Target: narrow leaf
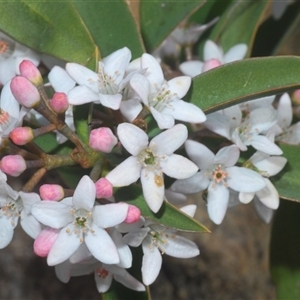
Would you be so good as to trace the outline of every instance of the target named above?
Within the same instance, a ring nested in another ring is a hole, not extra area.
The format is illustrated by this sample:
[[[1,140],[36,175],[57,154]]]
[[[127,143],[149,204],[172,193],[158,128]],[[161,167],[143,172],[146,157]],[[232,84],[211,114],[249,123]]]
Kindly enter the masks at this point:
[[[273,95],[300,88],[300,57],[286,56],[284,57],[275,57],[247,59],[227,64],[204,73],[194,78],[192,88],[187,97],[188,100],[198,106],[207,113],[215,111],[246,101],[270,95]]]
[[[119,189],[115,195],[117,201],[125,201],[129,203],[138,207],[141,211],[142,216],[164,226],[182,231],[195,232],[201,233],[210,232],[206,227],[196,220],[190,217],[182,212],[174,206],[168,202],[164,202],[161,208],[157,214],[153,213],[149,208],[142,194],[142,189],[138,186],[132,186]]]
[[[56,57],[66,61],[71,61],[95,67],[97,58],[97,48],[91,36],[79,15],[73,5],[68,1],[61,2],[53,1],[42,2],[40,1],[18,0],[20,1],[8,1],[0,2],[0,30],[6,33],[21,43],[36,50]]]

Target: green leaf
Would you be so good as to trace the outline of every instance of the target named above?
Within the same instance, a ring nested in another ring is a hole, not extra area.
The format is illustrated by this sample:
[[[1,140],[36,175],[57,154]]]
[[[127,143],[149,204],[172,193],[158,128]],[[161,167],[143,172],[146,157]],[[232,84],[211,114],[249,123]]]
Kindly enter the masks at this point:
[[[198,8],[203,5],[205,1],[177,1],[172,1],[172,2],[160,0],[151,1],[145,0],[141,0],[140,7],[141,29],[147,51],[151,52],[160,45],[163,41],[176,27],[181,22],[186,19]]]
[[[300,146],[283,144],[279,144],[283,152],[283,157],[287,158],[288,162],[284,169],[278,175],[271,178],[274,185],[278,191],[280,197],[284,199],[293,201],[300,202],[300,186],[299,182],[300,174],[300,159],[299,161]]]
[[[100,50],[102,57],[106,56],[117,50],[126,46],[132,51],[133,58],[136,58],[142,55],[145,51],[138,27],[126,2],[122,0],[107,1],[101,0],[96,0],[92,2],[86,1],[78,1],[72,0],[74,5],[94,39]]]
[[[273,95],[300,88],[300,57],[286,56],[284,57],[275,57],[247,59],[230,63],[201,74],[193,79],[192,88],[187,96],[187,100],[198,106],[207,113],[215,111],[246,101],[270,95]]]
[[[49,153],[55,150],[59,145],[56,139],[56,134],[54,133],[48,133],[41,136],[35,138],[34,141],[41,149],[47,153]]]
[[[256,1],[233,1],[233,2],[222,15],[216,26],[214,28],[211,33],[210,38],[221,45],[226,53],[229,49],[233,46],[240,43],[244,43],[248,45],[248,56],[250,55],[255,35],[265,13],[270,3],[264,0],[258,0]]]
[[[38,51],[55,56],[63,60],[76,62],[84,65],[89,64],[89,66],[95,68],[97,59],[97,48],[91,36],[81,18],[74,7],[71,2],[67,1],[63,2],[51,1],[40,1],[21,0],[17,1],[0,1],[0,30],[6,33],[21,43]]]
[[[168,202],[164,201],[162,206],[158,213],[153,213],[149,208],[142,194],[142,190],[139,186],[135,185],[130,187],[120,188],[115,195],[117,201],[125,201],[129,203],[138,207],[141,211],[142,216],[147,219],[149,219],[156,223],[163,225],[167,227],[176,229],[181,231],[196,232],[201,233],[210,232],[206,227],[199,222],[182,212],[174,206]]]
[[[277,299],[300,299],[300,238],[299,240],[300,224],[299,220],[300,212],[300,204],[287,201],[281,201],[279,208],[276,213],[273,224],[272,232],[270,253],[271,271],[273,279],[277,286]]]

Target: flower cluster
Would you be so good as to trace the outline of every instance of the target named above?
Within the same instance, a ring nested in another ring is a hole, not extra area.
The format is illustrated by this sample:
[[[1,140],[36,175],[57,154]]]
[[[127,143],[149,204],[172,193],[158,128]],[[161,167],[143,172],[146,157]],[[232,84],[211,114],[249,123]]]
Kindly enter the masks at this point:
[[[34,251],[38,256],[47,257],[48,266],[55,266],[58,279],[67,283],[71,277],[94,273],[97,288],[100,293],[106,292],[114,279],[129,288],[138,291],[145,291],[145,286],[153,283],[158,276],[162,263],[162,254],[180,258],[190,258],[200,254],[198,246],[193,242],[177,234],[176,230],[157,222],[156,215],[162,212],[167,205],[188,220],[193,220],[197,205],[184,206],[179,211],[167,202],[176,202],[176,197],[187,199],[186,195],[202,192],[202,197],[207,203],[208,216],[216,224],[221,224],[229,207],[241,203],[246,204],[253,200],[258,213],[265,222],[270,222],[273,211],[279,207],[279,194],[269,178],[279,173],[288,162],[276,141],[292,144],[300,144],[300,123],[292,124],[293,114],[291,98],[285,93],[277,100],[274,96],[232,106],[207,115],[197,106],[184,100],[192,81],[192,77],[227,63],[244,58],[248,50],[246,44],[238,44],[224,54],[223,49],[209,39],[204,45],[204,61],[190,60],[182,63],[179,67],[183,75],[166,80],[159,59],[147,53],[131,61],[131,51],[125,46],[99,61],[97,70],[93,71],[80,64],[69,62],[65,68],[54,66],[48,74],[48,82],[44,85],[42,76],[37,66],[40,60],[28,48],[18,55],[12,51],[10,38],[0,36],[2,55],[8,55],[0,63],[0,82],[3,86],[1,93],[0,129],[1,145],[0,186],[0,249],[4,248],[10,243],[19,218],[22,227],[34,240]],[[40,184],[41,179],[48,171],[68,166],[77,178],[73,184],[73,189],[64,186],[63,181]],[[183,46],[193,44],[205,29],[209,28],[216,20],[208,24],[187,29],[188,36],[177,30],[172,33],[172,39]],[[133,256],[130,247],[142,247],[141,278],[142,283],[126,270],[132,267]],[[125,186],[132,188],[140,187],[140,195],[143,201],[133,205],[115,195]],[[36,170],[20,191],[16,191],[8,184],[7,176],[17,177],[31,169]],[[213,143],[206,144],[204,139],[188,137],[190,126],[204,134],[223,141],[217,146]],[[11,73],[9,78],[2,79],[2,62],[13,68],[18,64],[18,70]],[[53,147],[42,139],[56,136]],[[87,112],[85,119],[80,115]]]

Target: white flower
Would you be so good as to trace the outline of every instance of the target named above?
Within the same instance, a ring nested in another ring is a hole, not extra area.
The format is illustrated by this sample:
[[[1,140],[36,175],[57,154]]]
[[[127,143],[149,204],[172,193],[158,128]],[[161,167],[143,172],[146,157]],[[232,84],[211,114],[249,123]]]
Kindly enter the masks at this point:
[[[30,60],[34,65],[38,66],[40,59],[40,55],[32,50],[16,42],[0,31],[0,85],[4,85],[15,76],[20,73],[19,70],[19,64],[24,60]]]
[[[282,151],[276,144],[261,133],[266,132],[277,122],[277,113],[275,109],[270,106],[261,107],[253,110],[244,118],[243,118],[240,106],[236,105],[225,109],[220,112],[212,113],[207,116],[207,120],[204,124],[207,128],[216,133],[225,137],[230,140],[238,146],[241,151],[246,151],[250,145],[256,149],[272,155],[281,155]]]
[[[0,181],[0,249],[6,247],[11,241],[13,237],[14,229],[17,225],[19,217],[21,217],[21,225],[25,232],[33,238],[37,237],[41,230],[41,226],[39,222],[31,215],[31,206],[35,203],[40,202],[40,198],[37,194],[33,193],[16,192],[6,183],[5,179],[1,178]]]
[[[219,61],[220,65],[224,64],[243,59],[245,57],[248,48],[246,44],[238,44],[232,47],[224,55],[223,49],[211,40],[207,40],[204,46],[203,53],[203,58],[204,62],[200,61],[196,61],[194,60],[183,62],[179,67],[183,74],[193,77],[197,76],[205,71],[203,67],[205,63],[211,60]]]
[[[123,123],[119,125],[117,130],[119,138],[122,144],[126,149],[132,155],[110,172],[106,177],[114,186],[127,186],[141,178],[141,182],[145,199],[150,208],[153,212],[157,212],[160,208],[163,202],[165,191],[163,173],[171,177],[178,179],[188,178],[197,172],[197,166],[186,158],[182,156],[172,153],[183,144],[187,137],[187,128],[181,124],[177,124],[172,128],[161,133],[152,139],[149,144],[147,134],[139,128],[129,123]]]
[[[125,269],[115,265],[111,265],[103,264],[98,261],[95,261],[95,259],[91,259],[81,263],[75,264],[70,263],[68,260],[60,264],[55,266],[56,275],[62,282],[67,283],[71,276],[80,276],[89,274],[94,273],[95,280],[97,288],[100,293],[104,293],[108,291],[111,285],[113,279],[121,283],[125,286],[133,290],[140,291],[145,291],[145,286],[136,279],[128,273]]]
[[[68,259],[79,247],[84,241],[87,247],[94,257],[104,263],[113,264],[119,263],[119,255],[115,245],[105,228],[111,227],[123,222],[127,215],[128,205],[124,203],[101,205],[94,206],[96,192],[94,183],[88,176],[84,176],[80,181],[74,193],[73,197],[65,198],[61,202],[49,201],[44,201],[33,206],[32,213],[39,221],[47,226],[61,230],[48,255],[47,261],[49,265],[56,265]]]
[[[114,52],[99,62],[98,73],[96,73],[81,65],[74,63],[69,63],[66,65],[66,69],[69,74],[79,85],[69,92],[68,97],[70,104],[77,105],[92,102],[99,103],[106,107],[116,110],[119,109],[122,98],[121,92],[125,85],[126,81],[124,78],[125,72],[131,58],[131,53],[127,46]]]
[[[170,188],[175,191],[188,194],[195,193],[208,189],[207,202],[208,213],[211,220],[217,224],[221,223],[227,211],[229,196],[229,192],[228,188],[241,192],[254,192],[262,189],[265,185],[265,181],[258,173],[246,168],[234,166],[238,160],[240,153],[238,147],[234,145],[222,148],[216,155],[212,152],[204,145],[194,141],[188,140],[185,144],[186,151],[191,160],[195,162],[201,171],[190,178],[183,180],[176,180]]]
[[[166,228],[162,225],[154,224],[150,222],[146,222],[144,227],[130,232],[123,237],[124,241],[131,246],[136,247],[142,244],[143,254],[144,252],[142,263],[142,275],[144,284],[149,285],[153,283],[157,277],[160,271],[162,263],[162,254],[166,254],[173,257],[182,258],[189,258],[194,257],[200,254],[200,251],[195,243],[187,239],[176,234],[176,230]],[[190,207],[183,208],[184,212],[193,214],[195,211],[195,207],[188,206]]]

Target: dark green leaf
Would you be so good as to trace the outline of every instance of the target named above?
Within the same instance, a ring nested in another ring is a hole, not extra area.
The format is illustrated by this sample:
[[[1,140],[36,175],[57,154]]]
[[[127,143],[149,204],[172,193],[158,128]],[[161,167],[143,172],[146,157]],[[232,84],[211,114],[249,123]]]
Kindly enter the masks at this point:
[[[142,189],[138,186],[129,186],[131,187],[122,188],[118,190],[115,196],[118,201],[125,201],[129,203],[138,207],[141,211],[142,216],[155,222],[156,223],[163,225],[167,227],[172,228],[183,231],[203,233],[210,232],[206,227],[199,222],[185,214],[178,209],[170,203],[164,201],[162,206],[158,213],[153,213],[149,208],[142,194]]]
[[[273,183],[278,191],[281,198],[294,201],[300,202],[300,180],[299,182],[300,174],[300,159],[299,161],[300,146],[293,145],[281,144],[280,146],[283,152],[283,157],[287,158],[288,162],[284,169],[276,176],[271,178]]]
[[[98,0],[92,2],[86,1],[77,1],[73,0],[73,3],[99,48],[102,56],[104,57],[121,48],[127,46],[132,51],[133,59],[141,56],[144,51],[143,43],[139,32],[138,27],[126,2],[122,0],[115,0],[111,2],[108,1]]]
[[[240,43],[244,43],[248,45],[248,55],[250,54],[255,35],[264,15],[267,8],[270,4],[268,1],[262,0],[255,1],[233,1],[233,2],[222,15],[222,16],[212,31],[210,38],[221,45],[226,53],[229,49],[233,46]]]
[[[0,30],[6,33],[18,41],[38,51],[55,56],[63,60],[77,62],[95,68],[97,59],[97,48],[91,36],[78,13],[72,4],[68,1],[63,2],[51,1],[40,1],[21,0],[17,1],[5,1],[0,2]]]
[[[277,299],[300,299],[300,240],[299,236],[300,228],[300,204],[282,200],[280,206],[276,213],[274,220],[272,232],[270,257],[271,265],[271,271],[273,279],[277,286]]]
[[[199,7],[204,4],[204,1],[202,0],[190,2],[191,1],[172,1],[172,2],[160,0],[150,1],[145,0],[141,0],[140,7],[141,29],[147,51],[151,52],[162,43],[165,38],[174,30],[179,23],[186,19]]]
[[[204,73],[194,78],[192,88],[186,99],[197,105],[207,113],[213,112],[235,104],[265,96],[272,95],[300,88],[300,58],[291,56],[279,57],[257,58],[243,60],[224,65]]]

